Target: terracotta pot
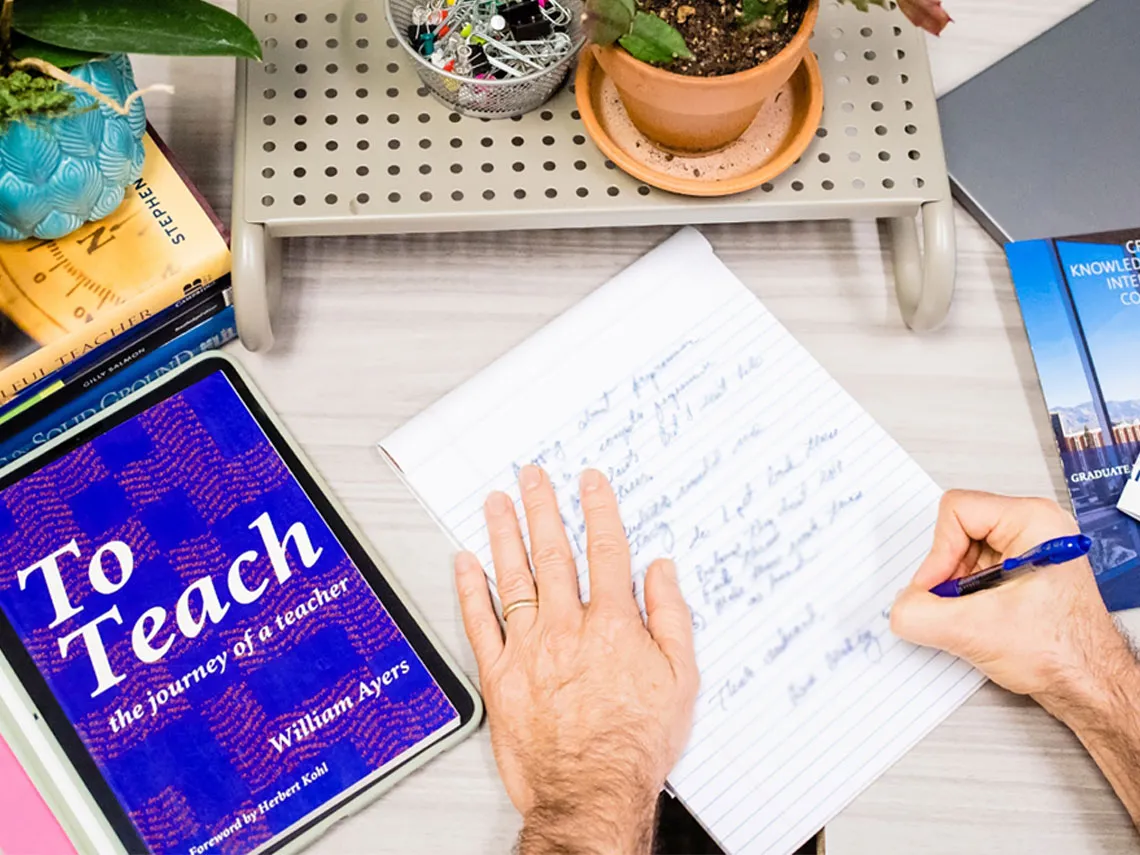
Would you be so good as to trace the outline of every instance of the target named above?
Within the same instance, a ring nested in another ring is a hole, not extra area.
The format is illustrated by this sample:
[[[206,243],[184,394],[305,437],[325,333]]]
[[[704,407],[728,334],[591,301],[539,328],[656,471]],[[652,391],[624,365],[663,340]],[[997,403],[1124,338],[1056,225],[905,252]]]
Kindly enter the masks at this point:
[[[779,90],[797,69],[807,51],[818,13],[819,0],[809,0],[800,29],[789,43],[775,56],[747,71],[716,77],[696,77],[669,72],[636,59],[621,47],[590,45],[599,64],[614,82],[631,120],[647,137],[665,148],[681,152],[707,152],[729,145],[748,128],[766,99]]]

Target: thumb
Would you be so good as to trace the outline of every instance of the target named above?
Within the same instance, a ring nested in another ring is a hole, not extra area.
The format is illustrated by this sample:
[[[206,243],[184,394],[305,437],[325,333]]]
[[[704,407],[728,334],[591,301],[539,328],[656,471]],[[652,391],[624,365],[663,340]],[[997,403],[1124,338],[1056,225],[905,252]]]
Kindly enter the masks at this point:
[[[962,602],[956,599],[942,598],[915,584],[911,584],[900,592],[890,611],[890,628],[895,635],[906,641],[919,645],[941,649],[954,653],[960,648],[965,625],[962,612]]]
[[[668,559],[658,559],[649,566],[645,580],[645,600],[648,631],[672,665],[675,675],[695,677],[697,672],[696,666],[691,614],[679,587],[674,563]]]

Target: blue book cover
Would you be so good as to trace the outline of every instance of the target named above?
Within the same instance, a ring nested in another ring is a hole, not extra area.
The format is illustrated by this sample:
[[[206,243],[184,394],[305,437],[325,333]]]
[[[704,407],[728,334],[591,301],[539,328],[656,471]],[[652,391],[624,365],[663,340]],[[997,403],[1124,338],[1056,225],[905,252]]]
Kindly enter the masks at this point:
[[[218,348],[237,337],[234,310],[231,305],[146,355],[130,363],[97,384],[86,388],[79,394],[57,393],[66,401],[61,402],[53,396],[44,401],[42,417],[32,419],[14,430],[0,429],[0,469],[78,425],[181,365],[200,353]]]
[[[1093,538],[1092,563],[1104,601],[1112,611],[1140,606],[1140,524],[1116,508],[1140,449],[1140,230],[1136,229],[1074,237],[1013,242],[1005,248],[1074,510],[1083,532]]]

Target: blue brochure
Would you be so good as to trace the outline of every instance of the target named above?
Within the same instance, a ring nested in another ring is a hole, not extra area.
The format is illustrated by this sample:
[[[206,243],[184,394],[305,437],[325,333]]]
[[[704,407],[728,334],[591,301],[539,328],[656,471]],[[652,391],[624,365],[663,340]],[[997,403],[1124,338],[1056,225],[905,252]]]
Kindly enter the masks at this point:
[[[1140,606],[1140,524],[1116,507],[1140,451],[1140,233],[1139,229],[1066,238],[1023,241],[1007,244],[1006,251],[1075,513],[1082,531],[1094,539],[1090,556],[1104,600],[1112,611]]]

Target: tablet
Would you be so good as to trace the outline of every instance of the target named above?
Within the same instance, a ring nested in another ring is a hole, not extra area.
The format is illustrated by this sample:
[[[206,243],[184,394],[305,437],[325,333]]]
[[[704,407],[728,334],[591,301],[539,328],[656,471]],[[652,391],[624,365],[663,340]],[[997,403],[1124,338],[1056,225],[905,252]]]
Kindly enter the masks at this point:
[[[232,359],[214,354],[197,359],[0,476],[0,726],[79,850],[192,854],[294,852],[330,824],[475,728],[482,712],[477,694],[431,636]]]

